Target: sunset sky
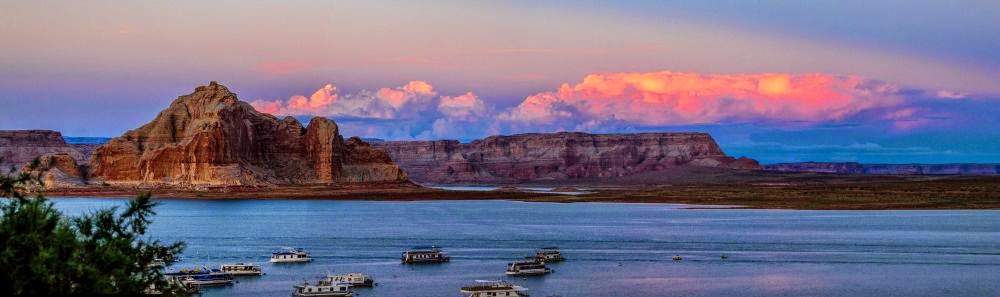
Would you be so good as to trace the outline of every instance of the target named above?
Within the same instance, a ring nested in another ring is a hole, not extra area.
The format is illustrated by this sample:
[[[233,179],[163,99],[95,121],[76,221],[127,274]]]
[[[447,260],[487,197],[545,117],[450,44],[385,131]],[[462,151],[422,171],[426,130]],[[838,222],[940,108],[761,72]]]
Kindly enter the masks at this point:
[[[219,81],[262,112],[300,117],[325,116],[336,120],[346,135],[390,139],[472,139],[495,134],[562,131],[607,132],[668,131],[703,131],[712,133],[728,154],[750,156],[766,163],[796,161],[925,162],[1000,162],[1000,1],[765,1],[756,1],[490,1],[2,1],[0,9],[0,129],[55,129],[68,136],[117,136],[148,121],[175,98],[211,81]]]

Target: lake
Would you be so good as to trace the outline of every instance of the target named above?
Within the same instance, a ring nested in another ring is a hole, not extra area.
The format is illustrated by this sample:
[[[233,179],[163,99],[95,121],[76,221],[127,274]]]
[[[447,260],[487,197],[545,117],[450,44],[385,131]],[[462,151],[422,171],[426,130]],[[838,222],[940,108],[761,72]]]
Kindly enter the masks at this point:
[[[405,202],[290,200],[241,200],[223,201],[162,199],[150,232],[153,237],[166,241],[183,240],[189,244],[181,259],[171,270],[205,265],[216,269],[220,263],[251,262],[262,264],[265,276],[240,278],[234,286],[203,289],[204,296],[289,296],[294,284],[318,279],[327,273],[361,272],[374,276],[379,286],[355,290],[357,296],[460,296],[458,289],[477,280],[505,279],[528,288],[531,296],[764,296],[787,295],[846,296],[984,296],[1000,294],[1000,211],[977,210],[863,211],[820,211],[721,209],[691,209],[690,205],[579,203],[566,204],[505,201],[427,201]],[[531,255],[534,249],[547,246],[559,246],[568,260],[548,265],[556,272],[542,277],[510,278],[503,276],[506,263]],[[441,245],[452,257],[450,264],[401,265],[398,254],[411,246]],[[123,203],[125,199],[55,198],[57,207],[73,215]],[[270,252],[281,247],[304,247],[316,260],[310,263],[273,265],[267,262]],[[683,261],[670,260],[673,255],[683,256]]]

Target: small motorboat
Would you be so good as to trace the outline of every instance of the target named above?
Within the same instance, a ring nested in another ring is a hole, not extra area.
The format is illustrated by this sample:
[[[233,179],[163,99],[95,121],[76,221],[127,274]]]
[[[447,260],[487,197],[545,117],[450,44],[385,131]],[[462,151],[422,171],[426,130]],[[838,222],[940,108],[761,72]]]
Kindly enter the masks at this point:
[[[164,273],[164,276],[174,278],[185,286],[190,287],[230,285],[234,282],[232,275],[229,274],[218,269],[209,269],[206,267],[199,269],[182,269],[176,272],[172,272]]]
[[[674,255],[672,258],[673,261],[680,261],[684,259],[682,257],[678,255]]]

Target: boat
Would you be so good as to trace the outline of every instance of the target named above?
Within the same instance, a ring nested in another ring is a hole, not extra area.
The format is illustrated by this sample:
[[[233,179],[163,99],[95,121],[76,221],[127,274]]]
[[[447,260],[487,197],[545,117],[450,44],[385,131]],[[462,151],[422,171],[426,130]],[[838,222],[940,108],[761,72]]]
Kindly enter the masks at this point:
[[[355,287],[372,287],[376,284],[373,278],[367,275],[359,273],[349,273],[347,274],[332,275],[328,274],[326,280],[327,282],[336,283],[345,283]]]
[[[529,297],[529,295],[525,292],[527,289],[502,280],[490,281],[486,281],[478,280],[476,285],[462,287],[459,292],[466,297],[508,296],[513,297]]]
[[[520,262],[514,262],[508,263],[506,271],[506,275],[514,276],[518,276],[541,275],[547,274],[552,272],[552,270],[546,267],[544,262],[536,261],[524,261]]]
[[[536,251],[534,259],[541,262],[559,262],[565,260],[564,256],[561,254],[557,247],[545,247]]]
[[[438,247],[433,246],[429,247],[415,247],[403,252],[401,255],[401,261],[404,263],[437,263],[448,262],[451,258]]]
[[[286,248],[286,249],[273,252],[269,262],[274,263],[296,263],[309,262],[313,260],[307,252],[300,248]]]
[[[682,257],[678,255],[674,255],[672,258],[672,260],[676,261],[680,261],[684,259]]]
[[[343,283],[334,283],[323,280],[313,284],[304,281],[303,283],[294,286],[295,290],[292,295],[294,297],[350,297],[354,296],[351,290],[351,285]]]
[[[222,264],[220,268],[221,271],[235,276],[254,276],[261,275],[262,271],[261,266],[251,263],[236,263],[232,264]]]
[[[209,269],[206,267],[199,269],[182,269],[176,272],[172,272],[164,273],[165,276],[174,278],[187,287],[198,286],[210,286],[229,285],[233,284],[233,277],[228,273],[226,273],[218,269]]]
[[[185,295],[192,295],[200,293],[200,287],[193,285],[186,285],[181,282],[176,278],[172,277],[165,277],[168,285],[183,288],[182,291]],[[159,289],[155,284],[150,284],[147,288],[142,291],[142,295],[151,296],[161,296],[165,293]]]

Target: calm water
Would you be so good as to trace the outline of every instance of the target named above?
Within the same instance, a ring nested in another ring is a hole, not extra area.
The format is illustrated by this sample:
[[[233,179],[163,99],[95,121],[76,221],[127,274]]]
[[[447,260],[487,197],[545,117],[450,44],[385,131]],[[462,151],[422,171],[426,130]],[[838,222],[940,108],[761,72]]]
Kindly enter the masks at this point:
[[[531,296],[764,296],[787,295],[838,296],[994,296],[1000,294],[1000,211],[830,211],[685,209],[680,205],[575,203],[567,204],[496,201],[398,202],[340,201],[217,201],[163,200],[151,232],[154,237],[167,241],[184,240],[189,244],[181,263],[174,268],[245,261],[262,263],[266,276],[243,278],[235,286],[205,289],[205,296],[289,296],[293,283],[316,279],[328,272],[360,272],[373,275],[380,286],[356,291],[359,296],[459,296],[458,288],[479,279],[507,279],[530,289]],[[556,273],[528,279],[503,277],[506,262],[522,258],[542,246],[559,246],[569,260],[550,265]],[[400,251],[416,245],[442,245],[453,256],[450,263],[438,265],[400,265],[398,258]],[[266,262],[271,251],[284,246],[305,247],[316,259],[313,263],[273,265]],[[124,203],[122,199],[55,199],[57,206],[71,214]],[[674,253],[685,257],[678,263],[670,259]]]

